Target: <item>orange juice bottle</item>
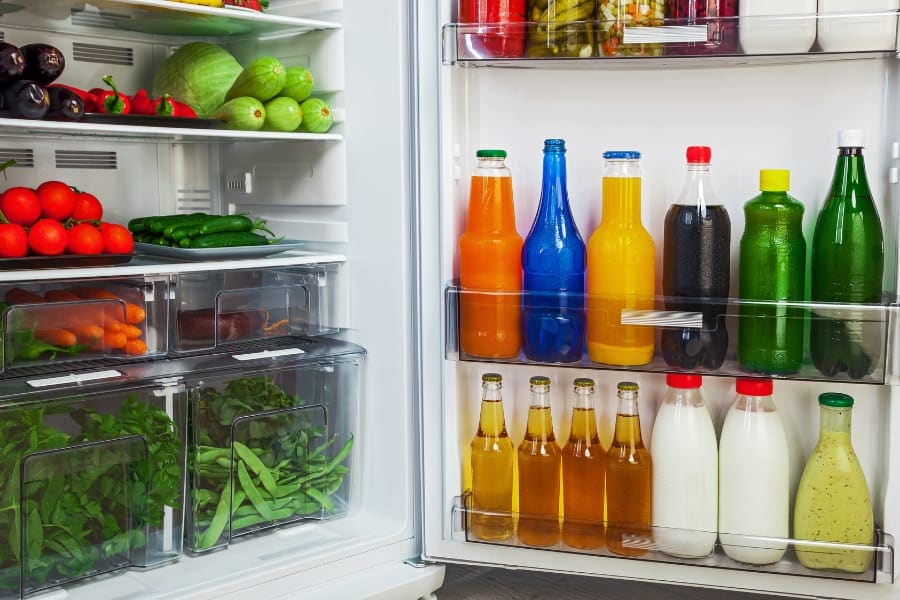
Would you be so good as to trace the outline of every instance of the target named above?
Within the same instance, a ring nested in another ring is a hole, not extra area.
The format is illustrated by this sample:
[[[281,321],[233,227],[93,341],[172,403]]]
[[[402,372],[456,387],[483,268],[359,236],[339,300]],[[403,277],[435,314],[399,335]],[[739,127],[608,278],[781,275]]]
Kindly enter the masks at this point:
[[[652,359],[654,346],[654,328],[647,326],[621,324],[623,309],[653,309],[655,290],[655,248],[653,240],[641,223],[641,177],[639,165],[640,153],[631,151],[604,152],[606,166],[602,183],[602,210],[600,224],[589,239],[587,251],[587,350],[591,360],[600,363],[625,366],[646,364]]]
[[[513,484],[516,450],[507,433],[501,394],[502,377],[495,373],[487,373],[482,376],[483,392],[478,430],[471,444],[472,492],[468,532],[476,538],[489,541],[501,541],[509,538],[513,532],[512,502],[513,498]]]
[[[518,356],[521,344],[521,298],[522,278],[521,255],[523,240],[516,230],[511,174],[505,163],[506,152],[502,150],[483,150],[477,150],[478,166],[471,178],[471,184],[466,229],[459,239],[459,284],[462,289],[459,301],[459,343],[462,352],[473,357],[504,358]]]
[[[562,537],[564,543],[573,548],[584,549],[598,548],[604,545],[605,453],[599,439],[593,398],[596,385],[591,378],[577,378],[574,383],[575,402],[573,407],[570,434],[568,442],[562,451],[563,493],[564,510],[563,514]]]
[[[638,405],[638,384],[631,382],[618,383],[618,405],[613,442],[606,454],[607,528],[606,540],[609,550],[616,554],[627,556],[642,556],[652,544],[651,523],[651,496],[652,466],[650,454],[642,442]]]
[[[531,398],[525,436],[518,449],[519,489],[519,518],[517,530],[519,542],[532,546],[549,546],[558,543],[560,534],[559,519],[561,452],[557,444],[553,430],[549,397],[550,381],[547,377],[536,376],[530,378]]]

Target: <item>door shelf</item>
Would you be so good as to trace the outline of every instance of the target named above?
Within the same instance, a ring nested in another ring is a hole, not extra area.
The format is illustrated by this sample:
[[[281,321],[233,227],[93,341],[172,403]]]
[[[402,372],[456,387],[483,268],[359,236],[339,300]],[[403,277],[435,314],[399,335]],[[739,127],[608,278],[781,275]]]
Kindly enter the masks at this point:
[[[797,380],[815,380],[850,383],[883,384],[891,379],[888,341],[891,322],[898,307],[894,304],[846,304],[780,301],[774,302],[731,299],[678,299],[678,310],[666,310],[666,304],[674,299],[660,296],[643,300],[640,309],[625,307],[625,300],[578,294],[531,294],[527,299],[534,313],[559,311],[559,306],[566,306],[570,318],[600,321],[613,328],[613,336],[625,335],[624,326],[632,330],[652,329],[653,353],[648,363],[627,366],[593,362],[586,351],[579,354],[581,358],[572,362],[547,362],[529,359],[519,345],[515,353],[498,357],[466,352],[460,340],[462,330],[473,330],[499,318],[504,320],[506,334],[523,337],[523,293],[516,291],[476,291],[452,285],[445,288],[445,357],[449,360],[623,371],[654,372],[685,372],[724,377],[760,377]],[[802,356],[802,361],[779,371],[749,370],[738,362],[738,341],[742,323],[757,323],[761,320],[793,331],[789,338],[795,341],[793,354]],[[852,378],[845,370],[829,376],[816,369],[810,356],[810,323],[829,326],[845,337],[847,326],[860,331],[861,342],[845,341],[850,351],[837,354],[837,360],[851,361],[859,368]],[[693,345],[715,337],[725,337],[727,348],[724,360],[717,369],[697,358],[670,366],[665,359],[663,341],[676,332],[686,332]],[[545,327],[559,328],[559,320],[551,318],[543,321]],[[592,301],[606,306],[590,308]]]
[[[875,583],[892,583],[894,578],[894,537],[876,529],[874,545],[864,545],[822,542],[781,538],[730,535],[728,541],[730,546],[748,551],[768,552],[786,549],[781,559],[770,565],[757,565],[738,562],[727,556],[717,533],[655,527],[650,527],[639,530],[621,530],[622,547],[633,556],[612,553],[604,544],[594,549],[573,548],[560,541],[537,549],[548,551],[572,553],[611,558],[624,558],[649,562],[667,563],[766,573],[794,575]],[[471,493],[467,492],[453,499],[451,510],[452,540],[461,542],[480,543],[516,548],[537,548],[520,542],[514,532],[520,517],[518,513],[492,512],[471,509]],[[681,558],[664,553],[667,539],[715,540],[713,551],[709,555],[698,558]],[[472,529],[472,520],[481,517],[509,520],[513,532],[507,539],[486,541],[476,537]],[[796,551],[797,546],[824,563],[834,564],[842,560],[866,561],[865,554],[871,554],[872,559],[864,571],[856,573],[834,569],[811,569],[800,563]]]

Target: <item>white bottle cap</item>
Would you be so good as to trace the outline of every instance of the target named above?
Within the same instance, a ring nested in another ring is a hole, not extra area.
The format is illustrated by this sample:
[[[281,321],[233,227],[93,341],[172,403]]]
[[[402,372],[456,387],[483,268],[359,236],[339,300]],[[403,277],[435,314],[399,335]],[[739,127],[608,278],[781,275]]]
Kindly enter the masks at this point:
[[[864,130],[858,129],[843,129],[838,131],[838,147],[843,148],[865,148],[865,134]]]

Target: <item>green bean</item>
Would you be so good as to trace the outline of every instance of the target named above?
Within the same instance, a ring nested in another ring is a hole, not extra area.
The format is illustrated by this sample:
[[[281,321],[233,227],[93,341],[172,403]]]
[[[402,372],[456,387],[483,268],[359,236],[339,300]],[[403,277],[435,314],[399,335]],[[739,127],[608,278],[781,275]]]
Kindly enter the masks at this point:
[[[219,458],[230,458],[230,451],[226,448],[214,448],[197,454],[196,460],[202,463],[208,463],[216,461]]]
[[[268,520],[272,520],[272,512],[269,508],[268,504],[262,497],[259,491],[253,484],[245,466],[242,461],[238,461],[237,469],[239,482],[253,505],[262,516]]]
[[[257,474],[262,485],[269,493],[275,496],[277,484],[269,470],[262,462],[257,455],[252,452],[249,448],[240,442],[234,441],[233,446],[239,457],[253,472]]]
[[[229,478],[220,496],[218,504],[212,520],[208,528],[198,537],[196,542],[197,548],[201,550],[211,548],[219,539],[228,524],[233,483],[231,478]]]
[[[311,487],[303,490],[303,493],[317,502],[324,508],[330,512],[334,512],[334,506],[332,501],[318,490],[315,488]]]

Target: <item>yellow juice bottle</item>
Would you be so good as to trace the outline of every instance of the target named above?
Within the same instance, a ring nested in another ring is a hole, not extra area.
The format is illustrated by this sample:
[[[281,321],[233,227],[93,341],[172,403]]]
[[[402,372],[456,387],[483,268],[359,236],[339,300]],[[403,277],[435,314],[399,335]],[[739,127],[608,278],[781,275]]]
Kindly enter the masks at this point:
[[[519,503],[518,539],[521,543],[532,546],[548,546],[558,543],[560,534],[559,519],[561,451],[556,442],[553,430],[549,398],[550,382],[547,377],[538,376],[530,378],[531,398],[525,436],[518,449]]]
[[[605,542],[604,518],[605,480],[605,453],[600,442],[593,402],[595,383],[591,378],[577,378],[574,383],[575,400],[569,439],[562,452],[563,490],[563,513],[562,536],[563,542],[572,548],[587,549],[602,547]]]
[[[482,375],[482,387],[483,391],[478,430],[471,444],[472,489],[468,523],[468,531],[471,536],[485,541],[502,541],[512,536],[514,528],[512,514],[513,488],[513,476],[516,458],[516,450],[507,433],[501,394],[502,379],[499,374],[490,373]]]
[[[631,151],[605,152],[606,165],[602,185],[602,210],[600,223],[590,238],[587,249],[587,320],[586,343],[589,356],[592,361],[605,364],[626,366],[647,364],[652,359],[654,347],[654,327],[638,325],[622,325],[622,309],[650,310],[654,308],[655,282],[655,246],[652,238],[641,223],[641,176],[639,166],[640,153]]]

